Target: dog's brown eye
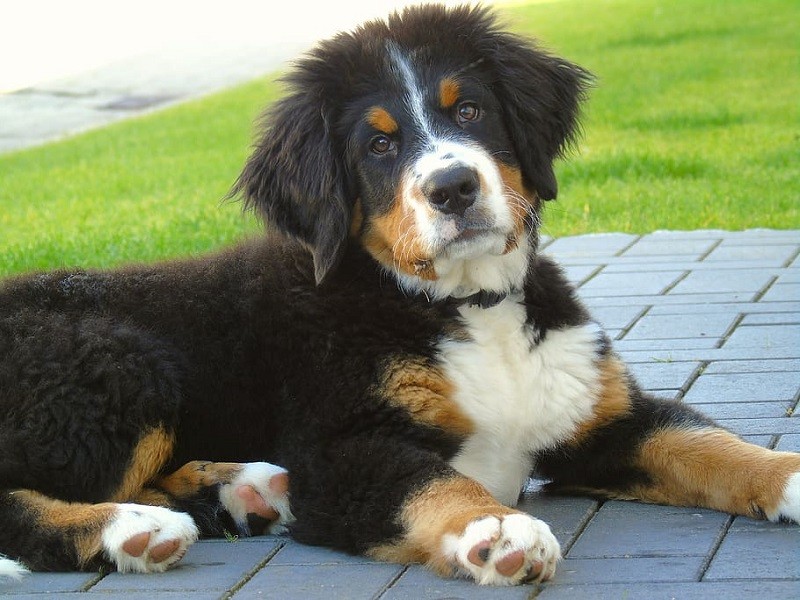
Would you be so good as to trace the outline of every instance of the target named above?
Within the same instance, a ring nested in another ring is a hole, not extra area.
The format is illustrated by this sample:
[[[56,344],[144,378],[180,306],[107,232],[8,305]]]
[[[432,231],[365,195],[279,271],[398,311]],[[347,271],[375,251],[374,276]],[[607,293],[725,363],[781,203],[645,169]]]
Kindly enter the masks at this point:
[[[385,154],[393,149],[394,145],[391,139],[386,136],[380,135],[372,139],[370,143],[370,150],[375,154],[381,155]]]
[[[473,122],[479,119],[481,115],[480,108],[473,102],[465,102],[459,105],[457,113],[459,123]]]

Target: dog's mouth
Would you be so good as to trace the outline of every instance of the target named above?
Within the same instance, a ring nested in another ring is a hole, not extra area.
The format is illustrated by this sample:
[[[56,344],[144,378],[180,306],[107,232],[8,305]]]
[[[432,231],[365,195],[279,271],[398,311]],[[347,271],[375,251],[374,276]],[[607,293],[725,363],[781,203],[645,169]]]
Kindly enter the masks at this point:
[[[510,233],[492,223],[484,222],[455,224],[444,230],[439,254],[447,258],[472,258],[487,255],[499,255],[504,253]]]

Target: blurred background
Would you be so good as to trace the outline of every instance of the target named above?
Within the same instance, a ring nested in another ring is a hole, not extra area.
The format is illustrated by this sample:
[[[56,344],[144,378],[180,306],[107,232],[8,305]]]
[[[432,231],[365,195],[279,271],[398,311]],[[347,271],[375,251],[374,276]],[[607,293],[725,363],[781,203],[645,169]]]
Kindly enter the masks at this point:
[[[213,57],[221,52],[242,54],[259,48],[273,50],[285,58],[320,37],[411,3],[411,0],[341,0],[336,2],[269,0],[227,0],[220,2],[201,2],[189,0],[139,0],[135,2],[118,2],[111,0],[3,0],[0,5],[0,54],[3,58],[0,70],[0,94],[100,68],[121,61],[151,57],[154,69],[164,69],[164,61],[176,67],[196,56]]]

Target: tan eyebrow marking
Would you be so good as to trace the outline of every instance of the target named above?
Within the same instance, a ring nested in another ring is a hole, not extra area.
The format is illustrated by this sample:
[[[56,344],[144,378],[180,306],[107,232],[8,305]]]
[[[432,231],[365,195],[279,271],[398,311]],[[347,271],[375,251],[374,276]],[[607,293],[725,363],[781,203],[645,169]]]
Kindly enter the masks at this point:
[[[460,87],[458,81],[448,77],[441,80],[439,87],[439,92],[440,106],[443,108],[449,108],[453,106],[457,100],[460,94]]]
[[[392,134],[398,132],[398,124],[389,112],[385,109],[379,106],[375,106],[369,110],[366,117],[367,123],[379,131],[388,134]]]

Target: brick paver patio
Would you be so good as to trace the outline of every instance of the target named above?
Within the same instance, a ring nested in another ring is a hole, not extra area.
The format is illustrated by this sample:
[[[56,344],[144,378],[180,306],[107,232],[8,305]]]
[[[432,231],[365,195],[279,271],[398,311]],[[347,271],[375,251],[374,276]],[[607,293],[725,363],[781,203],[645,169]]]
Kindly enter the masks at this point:
[[[544,498],[532,482],[521,506],[550,523],[562,543],[565,557],[554,581],[541,587],[482,588],[467,582],[441,580],[420,568],[383,564],[322,549],[302,546],[284,538],[267,537],[232,541],[202,541],[192,547],[178,568],[161,575],[81,574],[33,574],[19,583],[0,583],[0,595],[40,598],[45,593],[133,598],[173,598],[380,599],[611,599],[800,598],[800,527],[765,523],[708,511],[574,498]],[[755,444],[800,452],[800,419],[797,409],[800,385],[800,231],[741,231],[659,232],[644,236],[613,234],[572,237],[547,242],[545,251],[558,257],[596,316],[616,340],[616,346],[645,388],[672,399],[690,403]]]

